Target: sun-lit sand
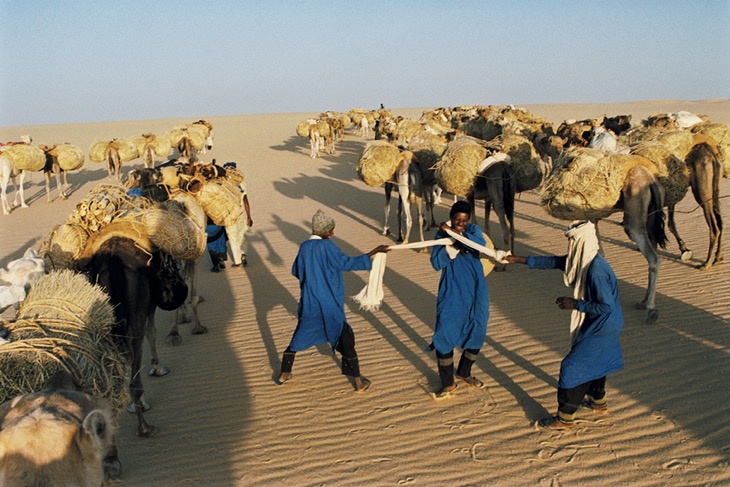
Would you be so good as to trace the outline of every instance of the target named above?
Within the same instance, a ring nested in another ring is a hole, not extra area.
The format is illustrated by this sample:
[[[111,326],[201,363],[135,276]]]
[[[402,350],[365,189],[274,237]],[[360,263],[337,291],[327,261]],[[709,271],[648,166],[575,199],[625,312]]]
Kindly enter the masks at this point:
[[[644,295],[648,265],[621,230],[619,213],[600,224],[605,254],[619,278],[625,320],[622,342],[626,369],[608,377],[609,416],[595,418],[586,413],[572,431],[560,434],[535,430],[531,423],[555,410],[558,367],[569,346],[568,315],[553,304],[556,296],[567,294],[559,271],[535,273],[518,266],[488,275],[490,313],[486,343],[473,372],[488,385],[484,390],[461,387],[452,399],[435,403],[427,393],[439,386],[434,355],[424,351],[432,334],[439,274],[431,269],[427,254],[410,251],[390,252],[385,279],[386,294],[382,308],[374,313],[361,312],[351,300],[346,304],[348,319],[355,331],[362,370],[374,385],[360,395],[339,372],[339,362],[325,346],[299,353],[292,379],[280,388],[271,381],[296,324],[298,284],[290,272],[299,243],[309,237],[311,216],[319,207],[337,219],[335,242],[350,256],[394,240],[381,235],[384,200],[382,189],[365,186],[354,169],[366,141],[350,129],[334,155],[310,159],[308,141],[295,135],[296,124],[313,113],[278,114],[138,121],[68,125],[0,128],[1,141],[18,140],[21,134],[31,134],[35,143],[71,142],[86,151],[95,139],[164,132],[176,125],[205,118],[214,124],[215,147],[203,160],[236,161],[245,173],[254,220],[246,268],[228,268],[220,274],[210,273],[207,253],[200,263],[201,313],[209,334],[192,337],[189,325],[182,325],[184,344],[175,348],[164,344],[171,316],[161,311],[157,317],[162,362],[173,370],[166,378],[143,378],[151,408],[146,418],[160,430],[153,439],[136,438],[134,416],[123,416],[117,442],[123,467],[122,486],[214,485],[218,486],[487,485],[730,485],[730,268],[726,263],[706,273],[693,268],[706,257],[709,231],[690,193],[678,207],[677,224],[695,259],[682,263],[673,238],[662,256],[657,298],[660,320],[655,326],[644,325],[645,312],[633,308]],[[0,217],[0,265],[4,266],[40,241],[97,183],[108,182],[105,166],[89,162],[69,177],[74,190],[69,199],[46,203],[42,174],[34,173],[27,181],[26,196],[30,206]],[[527,105],[532,113],[554,122],[606,115],[632,114],[634,124],[652,114],[687,110],[730,125],[730,99],[696,101],[655,101],[615,104]],[[527,192],[516,201],[516,254],[558,254],[565,251],[564,223],[541,210],[537,193]],[[353,296],[366,283],[367,273],[347,273],[346,293]],[[730,180],[721,180],[721,206],[726,222],[730,220]],[[436,209],[438,221],[446,220],[450,197]],[[423,109],[394,109],[392,113],[417,118]],[[498,225],[492,221],[493,238],[501,242]]]

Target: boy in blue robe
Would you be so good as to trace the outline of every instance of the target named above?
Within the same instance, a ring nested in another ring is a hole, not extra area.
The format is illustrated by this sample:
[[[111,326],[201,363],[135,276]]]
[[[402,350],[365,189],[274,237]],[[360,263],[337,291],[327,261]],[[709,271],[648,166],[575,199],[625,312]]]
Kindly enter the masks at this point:
[[[355,338],[352,328],[346,321],[344,306],[344,287],[343,272],[354,270],[370,270],[372,266],[370,258],[378,252],[388,252],[388,245],[380,245],[368,253],[353,257],[346,256],[330,239],[334,234],[335,221],[318,209],[312,220],[312,237],[301,245],[292,267],[292,274],[300,281],[300,298],[298,306],[298,323],[291,341],[283,355],[280,374],[275,383],[280,386],[290,378],[296,352],[327,342],[342,355],[342,374],[352,378],[357,392],[366,391],[370,386],[370,381],[366,377],[361,377],[355,345]]]
[[[483,382],[471,375],[471,369],[485,341],[489,314],[487,284],[478,251],[468,248],[457,241],[454,245],[455,252],[443,245],[433,246],[430,260],[434,269],[441,272],[437,300],[437,313],[435,329],[428,351],[435,349],[442,388],[433,394],[434,399],[439,400],[450,397],[457,386],[454,380],[454,348],[459,347],[463,350],[455,377],[473,387],[482,388]],[[471,205],[464,201],[457,201],[450,210],[451,230],[482,246],[486,244],[480,226],[469,222],[472,211]],[[443,238],[449,236],[443,229],[446,223],[442,223],[434,238]]]
[[[603,256],[598,253],[599,247],[594,224],[590,222],[576,222],[565,233],[569,240],[568,254],[564,256],[507,256],[509,263],[524,263],[531,269],[559,269],[564,271],[564,283],[575,290],[573,297],[562,296],[557,298],[556,303],[561,309],[571,310],[571,350],[561,363],[557,396],[558,402],[558,413],[536,423],[543,428],[558,430],[571,428],[578,410],[583,405],[600,414],[607,414],[608,410],[605,388],[607,374],[623,369],[623,360],[619,338],[623,325],[622,309],[620,303],[616,276]]]

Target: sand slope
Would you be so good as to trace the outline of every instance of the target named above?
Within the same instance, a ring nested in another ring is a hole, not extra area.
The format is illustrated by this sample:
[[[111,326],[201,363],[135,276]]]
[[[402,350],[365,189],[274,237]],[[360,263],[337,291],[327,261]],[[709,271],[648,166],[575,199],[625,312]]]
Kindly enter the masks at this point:
[[[289,271],[299,243],[308,237],[310,216],[320,207],[338,221],[334,240],[347,254],[361,253],[394,239],[382,236],[383,190],[365,186],[353,169],[366,140],[350,133],[337,146],[337,155],[311,160],[307,140],[295,136],[296,124],[311,114],[275,114],[212,118],[216,145],[204,158],[238,162],[246,174],[254,222],[246,268],[210,273],[207,254],[201,262],[202,316],[211,333],[191,337],[189,325],[182,325],[184,343],[178,348],[163,345],[171,314],[159,312],[157,320],[162,362],[173,370],[167,378],[144,378],[151,409],[146,418],[161,431],[151,439],[136,438],[134,417],[123,417],[118,443],[123,469],[122,486],[187,485],[588,485],[718,485],[730,483],[730,285],[727,263],[706,273],[692,268],[706,257],[707,231],[701,211],[689,194],[678,207],[677,226],[695,255],[691,263],[680,262],[674,240],[662,254],[657,300],[661,320],[654,326],[644,326],[645,312],[632,308],[644,296],[647,264],[621,230],[619,213],[601,224],[604,252],[619,278],[626,323],[622,339],[626,367],[607,379],[611,415],[598,419],[587,413],[572,432],[552,434],[535,430],[530,424],[556,409],[555,391],[560,361],[569,348],[568,315],[553,305],[556,296],[568,294],[560,273],[515,267],[488,275],[491,314],[486,344],[473,370],[488,386],[480,391],[461,387],[451,401],[433,402],[427,394],[439,385],[433,353],[426,353],[434,321],[438,274],[429,266],[427,254],[404,251],[389,254],[384,306],[376,313],[361,313],[351,301],[347,303],[348,320],[355,330],[363,373],[374,382],[370,391],[359,395],[339,372],[339,362],[325,346],[298,354],[293,380],[278,388],[271,381],[296,324],[298,284]],[[106,168],[89,162],[70,177],[74,188],[70,199],[46,204],[41,174],[33,174],[25,193],[31,207],[0,217],[0,266],[18,257],[64,219],[87,192],[106,177]],[[730,100],[711,100],[697,102],[657,101],[607,105],[538,105],[525,107],[557,124],[564,119],[632,113],[635,123],[651,114],[682,110],[708,115],[715,121],[730,124]],[[71,142],[86,150],[95,139],[159,133],[191,119],[52,126],[0,128],[0,140],[15,140],[29,132],[36,143]],[[516,254],[562,253],[566,248],[562,222],[549,217],[540,207],[536,192],[522,194],[516,204]],[[367,273],[347,273],[346,292],[354,295],[366,283]],[[730,181],[722,184],[722,214],[730,221]],[[422,109],[393,110],[395,114],[418,117]],[[447,219],[448,203],[437,207],[437,221]],[[500,242],[499,226],[492,222],[493,237]]]

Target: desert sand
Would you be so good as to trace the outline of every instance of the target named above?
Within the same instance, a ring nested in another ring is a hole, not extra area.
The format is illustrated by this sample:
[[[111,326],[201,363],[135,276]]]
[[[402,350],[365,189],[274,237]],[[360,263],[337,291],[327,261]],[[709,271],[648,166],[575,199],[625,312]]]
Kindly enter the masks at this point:
[[[294,135],[296,124],[313,113],[277,114],[113,122],[105,123],[0,128],[0,141],[18,140],[21,134],[31,134],[35,143],[73,142],[85,151],[95,139],[165,132],[174,126],[205,118],[214,124],[215,147],[202,160],[236,161],[246,176],[254,223],[249,235],[248,266],[211,273],[207,253],[200,263],[201,313],[209,334],[195,337],[184,324],[182,346],[164,345],[171,314],[157,313],[161,361],[173,371],[164,378],[144,377],[147,401],[153,406],[146,417],[160,432],[149,440],[135,437],[136,419],[124,413],[117,442],[124,471],[119,486],[213,485],[218,486],[493,485],[730,485],[730,275],[728,263],[704,272],[693,267],[705,259],[709,234],[701,211],[689,193],[678,207],[677,224],[695,258],[682,263],[675,240],[663,251],[657,297],[660,320],[653,326],[644,325],[645,312],[634,309],[647,284],[647,263],[620,229],[620,213],[601,223],[603,249],[618,278],[625,319],[622,342],[626,368],[608,377],[609,416],[595,417],[587,412],[572,431],[557,433],[536,430],[533,422],[555,411],[558,364],[569,348],[569,315],[554,305],[555,297],[567,294],[560,271],[530,271],[522,265],[488,275],[490,313],[486,342],[472,372],[486,383],[485,389],[459,388],[454,398],[436,403],[428,394],[439,386],[434,354],[424,352],[433,331],[438,275],[429,265],[428,254],[411,251],[390,252],[385,277],[385,299],[379,312],[363,312],[350,299],[346,304],[348,320],[355,330],[362,371],[374,384],[366,393],[357,393],[339,370],[339,359],[324,345],[298,354],[292,380],[278,388],[272,380],[296,324],[298,285],[290,270],[299,244],[310,235],[311,216],[320,207],[337,221],[334,243],[351,256],[395,240],[382,235],[384,190],[366,186],[353,169],[366,142],[350,128],[334,154],[311,160],[307,140]],[[4,266],[40,242],[92,187],[108,180],[105,166],[87,161],[83,168],[69,175],[73,191],[69,199],[46,202],[42,175],[34,172],[26,183],[28,207],[0,217],[0,265]],[[553,122],[606,115],[632,114],[634,124],[652,114],[687,110],[730,125],[730,99],[688,102],[668,100],[610,104],[526,105],[528,110]],[[516,254],[563,254],[567,247],[562,232],[568,222],[552,219],[540,206],[537,192],[526,192],[516,202]],[[367,283],[367,272],[346,273],[346,295],[354,295]],[[721,180],[722,214],[730,222],[730,180]],[[447,219],[451,197],[436,208],[438,222]],[[424,109],[392,109],[392,113],[417,118]],[[502,237],[493,215],[492,238],[499,243]],[[483,225],[481,205],[476,213]]]

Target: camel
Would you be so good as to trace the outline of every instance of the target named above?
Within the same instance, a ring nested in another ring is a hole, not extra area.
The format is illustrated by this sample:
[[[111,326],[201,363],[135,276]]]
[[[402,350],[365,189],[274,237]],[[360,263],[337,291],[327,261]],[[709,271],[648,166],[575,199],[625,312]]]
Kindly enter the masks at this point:
[[[142,159],[145,168],[150,168],[154,167],[155,161],[158,156],[164,158],[168,156],[172,150],[172,148],[167,138],[161,138],[151,133],[146,133],[133,139],[133,141],[137,147],[139,155]]]
[[[50,151],[55,147],[48,147],[43,149],[46,155],[46,163],[43,169],[46,193],[48,203],[52,202],[50,194],[51,174],[53,173],[56,179],[57,187],[61,199],[67,199],[68,196],[67,191],[69,187],[67,179],[67,171],[61,168],[57,158]]]
[[[425,226],[426,230],[437,226],[433,214],[435,180],[432,175],[424,175],[419,164],[414,159],[414,154],[409,151],[401,151],[397,168],[392,181],[386,182],[384,186],[385,190],[385,213],[383,235],[390,235],[390,228],[388,224],[390,211],[390,200],[393,189],[397,189],[399,194],[397,215],[399,228],[398,237],[399,242],[408,243],[413,222],[410,209],[410,204],[415,204],[417,209],[420,238],[424,242],[424,226],[423,205],[424,201],[430,217],[426,220]],[[402,214],[405,210],[406,218],[406,230],[404,234],[402,227]]]
[[[111,223],[91,237],[77,266],[88,275],[91,282],[100,285],[109,295],[114,308],[116,320],[112,330],[118,346],[130,364],[130,382],[129,389],[138,421],[137,435],[141,437],[151,437],[157,432],[157,428],[147,423],[143,412],[149,408],[143,398],[144,388],[140,375],[143,342],[148,333],[148,324],[157,306],[169,311],[178,308],[187,298],[188,289],[175,268],[170,266],[159,250],[147,240],[134,239],[120,236],[120,231],[113,229],[116,223]]]
[[[60,371],[49,378],[41,391],[16,397],[0,406],[0,484],[11,486],[100,486],[108,478],[117,479],[122,471],[114,440],[116,429],[112,408],[107,402],[77,390],[71,375],[65,371]]]
[[[719,201],[719,184],[723,171],[715,149],[708,142],[702,142],[693,146],[685,159],[690,175],[690,187],[696,202],[702,207],[704,216],[709,230],[709,246],[706,261],[696,267],[701,270],[708,270],[714,265],[723,262],[722,241],[723,225]],[[679,244],[682,260],[688,260],[692,258],[692,253],[678,234],[674,218],[675,204],[668,205],[668,222],[670,230]]]
[[[308,134],[310,145],[310,158],[316,158],[320,157],[322,148],[327,154],[335,154],[335,148],[332,126],[326,120],[318,119],[309,125]]]
[[[208,216],[193,195],[180,188],[159,190],[164,177],[158,168],[136,170],[130,174],[129,186],[141,188],[146,197],[160,201],[168,198],[179,203],[184,206],[187,214],[195,223],[203,234]],[[197,335],[207,333],[208,329],[201,323],[198,311],[198,306],[200,299],[197,288],[198,274],[198,258],[193,260],[181,259],[176,262],[180,265],[179,273],[189,289],[189,298],[193,312],[194,322],[192,333]],[[159,364],[156,346],[156,328],[153,311],[149,318],[147,327],[148,333],[148,341],[151,352],[151,366],[149,376],[165,376],[170,370]],[[167,343],[176,346],[182,344],[182,338],[179,332],[179,323],[187,321],[187,305],[184,301],[173,313],[171,327],[167,337]],[[188,164],[189,167],[178,169],[179,173],[184,175],[185,170],[205,171],[204,167]]]
[[[475,199],[484,199],[485,207],[485,232],[490,236],[490,212],[492,204],[498,217],[502,230],[504,244],[510,251],[514,253],[514,203],[516,191],[516,183],[514,177],[514,171],[508,160],[499,160],[495,159],[476,176],[473,187],[467,196],[467,200],[473,209],[471,217],[473,223],[477,222],[475,207]]]
[[[11,159],[2,155],[5,150],[14,145],[21,144],[31,144],[32,138],[28,135],[21,135],[21,142],[13,142],[0,144],[0,185],[3,214],[8,215],[13,207],[20,205],[23,209],[28,207],[25,201],[23,188],[25,176],[25,171],[17,169],[14,165]],[[7,197],[7,186],[11,180],[15,186],[16,192],[12,207],[9,203]]]
[[[180,138],[175,142],[179,157],[193,158],[199,153],[204,154],[213,148],[213,139],[212,130],[213,128],[211,123],[201,119],[177,130],[181,131]],[[198,141],[199,136],[191,136],[190,129],[203,135],[202,140]]]

